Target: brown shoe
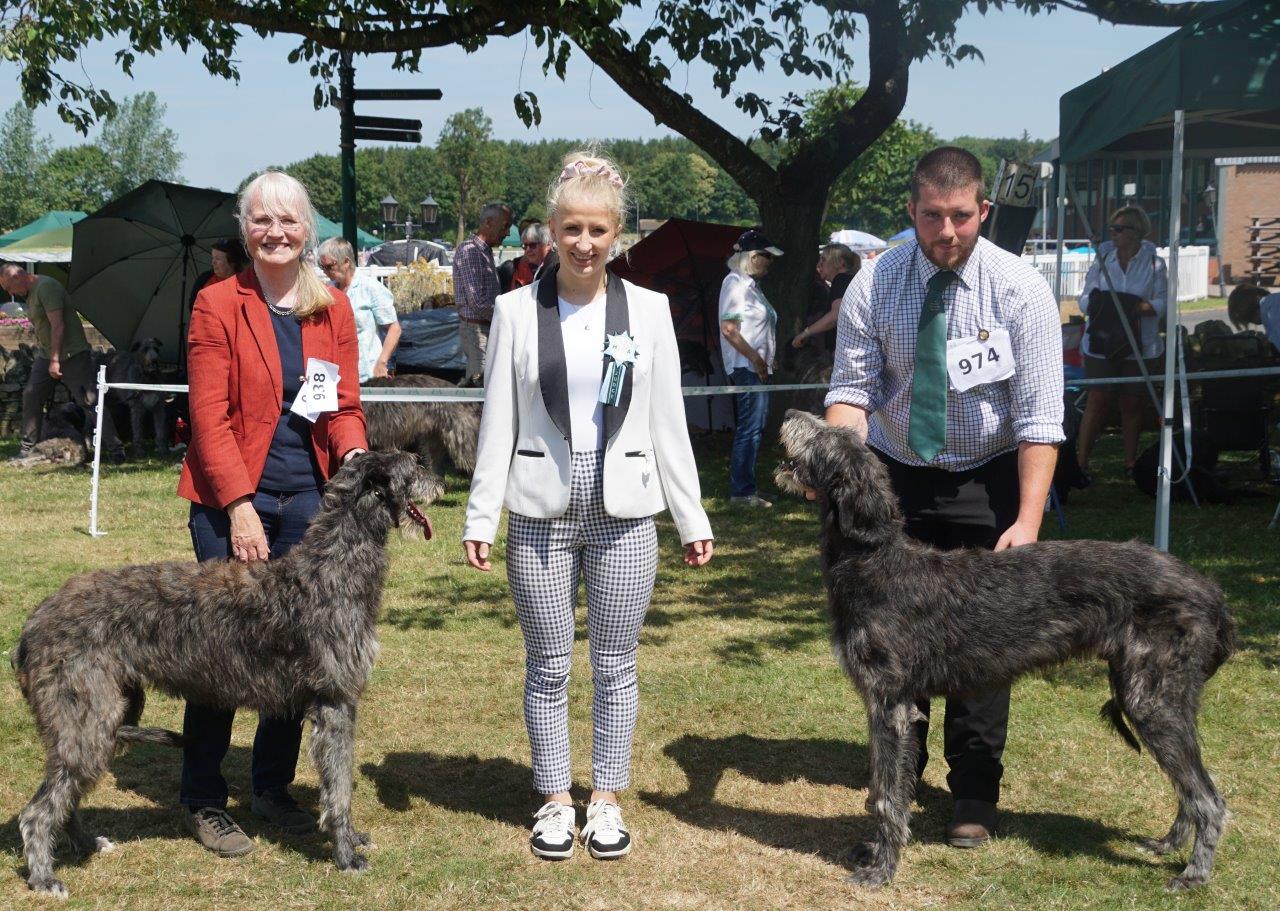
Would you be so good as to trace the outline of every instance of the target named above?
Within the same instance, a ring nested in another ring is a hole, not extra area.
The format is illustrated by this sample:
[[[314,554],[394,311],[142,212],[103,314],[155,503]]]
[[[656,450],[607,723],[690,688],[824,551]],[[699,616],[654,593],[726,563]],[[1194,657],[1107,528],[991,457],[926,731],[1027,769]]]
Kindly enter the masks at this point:
[[[252,852],[256,846],[223,808],[205,807],[187,813],[189,826],[202,846],[222,857],[238,857]]]
[[[955,801],[953,817],[947,828],[946,839],[950,846],[960,848],[975,848],[986,844],[995,830],[996,818],[996,806],[992,803],[976,800],[960,799]]]

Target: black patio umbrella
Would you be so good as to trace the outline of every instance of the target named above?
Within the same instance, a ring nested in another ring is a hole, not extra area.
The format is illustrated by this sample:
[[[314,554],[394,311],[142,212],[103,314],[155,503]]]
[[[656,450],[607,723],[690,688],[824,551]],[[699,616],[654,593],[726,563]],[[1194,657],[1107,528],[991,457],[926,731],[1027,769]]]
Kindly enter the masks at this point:
[[[224,192],[150,180],[74,225],[69,289],[73,305],[119,350],[127,350],[136,339],[159,338],[164,360],[183,366],[190,301],[197,276],[210,268],[210,248],[213,242],[239,232],[234,214],[235,196]]]

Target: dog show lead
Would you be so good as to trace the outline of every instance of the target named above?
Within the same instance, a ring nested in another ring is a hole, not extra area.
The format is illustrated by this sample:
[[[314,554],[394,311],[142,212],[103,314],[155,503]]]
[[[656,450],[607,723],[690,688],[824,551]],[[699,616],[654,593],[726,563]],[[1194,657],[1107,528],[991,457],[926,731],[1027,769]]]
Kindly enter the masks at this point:
[[[342,291],[324,286],[302,256],[317,240],[312,205],[305,186],[283,172],[267,171],[251,182],[240,195],[237,214],[251,263],[244,271],[199,293],[191,316],[188,361],[192,437],[177,493],[191,502],[189,526],[197,561],[234,559],[245,563],[281,557],[300,541],[320,504],[323,485],[346,460],[368,448],[359,398],[356,331],[351,307]],[[184,749],[180,801],[190,810],[190,825],[201,845],[222,856],[238,856],[253,850],[254,844],[226,811],[228,792],[220,767],[230,742],[234,711],[187,702],[183,727]],[[294,779],[301,738],[302,716],[260,718],[253,746],[251,811],[289,833],[313,831],[316,819],[299,807],[287,790]]]
[[[990,206],[984,195],[981,163],[959,147],[940,147],[923,156],[914,169],[908,209],[917,237],[880,256],[874,269],[863,269],[849,286],[840,311],[835,359],[825,416],[831,424],[853,427],[885,463],[905,516],[907,535],[945,550],[972,546],[1000,550],[1036,541],[1063,433],[1062,347],[1058,306],[1044,278],[1032,267],[979,235]],[[955,803],[946,841],[956,848],[985,844],[995,827],[1009,710],[1008,686],[993,691],[946,699],[943,752],[949,766],[947,782]],[[929,701],[920,701],[918,774],[923,775]],[[920,637],[940,635],[936,629],[919,629]]]
[[[498,297],[491,329],[485,378],[486,398],[463,536],[468,564],[488,572],[502,506],[508,507],[507,574],[526,649],[524,713],[531,746],[534,786],[543,797],[530,837],[533,854],[550,860],[571,857],[575,842],[575,812],[572,804],[567,697],[579,577],[585,580],[593,687],[592,792],[580,838],[591,856],[606,860],[629,854],[632,844],[616,795],[629,784],[632,743],[638,708],[636,657],[638,638],[655,582],[658,553],[653,515],[670,508],[689,566],[704,566],[713,556],[712,532],[700,499],[699,480],[686,425],[675,334],[667,298],[608,274],[605,265],[620,233],[627,200],[626,182],[613,164],[589,150],[570,154],[548,192],[547,212],[560,264],[533,284]]]

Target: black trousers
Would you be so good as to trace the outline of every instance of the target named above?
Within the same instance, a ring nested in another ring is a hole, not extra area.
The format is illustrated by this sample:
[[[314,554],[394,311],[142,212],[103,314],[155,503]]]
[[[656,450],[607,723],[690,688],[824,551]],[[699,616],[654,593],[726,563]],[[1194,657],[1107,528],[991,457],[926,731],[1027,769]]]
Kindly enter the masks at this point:
[[[1019,505],[1017,451],[1004,454],[972,470],[958,472],[909,466],[878,453],[887,467],[906,519],[908,536],[944,550],[970,547],[991,549],[1016,519]],[[949,767],[947,782],[953,797],[997,803],[1003,770],[1002,756],[1007,734],[1010,691],[1004,688],[966,698],[947,698],[945,707],[944,730],[944,755]],[[930,705],[927,699],[917,703],[926,720],[916,725],[919,744],[918,773],[922,774],[928,759],[926,745]]]
[[[184,716],[183,732],[184,742],[180,802],[192,810],[208,807],[226,808],[228,800],[228,785],[220,770],[231,741],[234,712],[187,701]],[[303,717],[276,718],[260,716],[252,750],[251,777],[254,794],[287,788],[294,780],[302,735]],[[263,524],[272,560],[281,557],[302,539],[310,520],[319,508],[321,492],[315,489],[289,493],[257,491],[252,502]],[[226,559],[231,555],[229,519],[225,511],[193,503],[190,510],[189,528],[198,562]]]

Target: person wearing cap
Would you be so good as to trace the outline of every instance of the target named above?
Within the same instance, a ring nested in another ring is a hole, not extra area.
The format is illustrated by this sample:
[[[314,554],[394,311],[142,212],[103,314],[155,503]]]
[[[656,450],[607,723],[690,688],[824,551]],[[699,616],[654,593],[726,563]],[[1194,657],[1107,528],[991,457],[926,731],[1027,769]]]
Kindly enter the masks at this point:
[[[1062,346],[1058,306],[1044,278],[1034,268],[979,235],[988,210],[981,163],[969,151],[943,146],[924,155],[914,169],[908,208],[917,237],[882,254],[874,269],[862,269],[848,288],[839,315],[836,359],[826,403],[827,422],[852,428],[882,460],[897,495],[909,537],[943,550],[971,547],[998,551],[1036,541],[1063,434]],[[945,837],[952,847],[973,848],[988,841],[996,823],[1011,694],[1007,685],[946,700],[943,745],[954,809]],[[917,775],[924,774],[929,701],[916,704],[926,720],[917,724]]]
[[[760,288],[757,280],[767,274],[773,260],[784,253],[756,229],[750,229],[740,236],[727,263],[729,272],[722,284],[719,299],[719,317],[721,333],[721,351],[725,374],[734,386],[751,387],[765,384],[774,369],[777,315]],[[735,430],[730,462],[731,503],[751,507],[770,507],[772,503],[759,496],[756,480],[756,462],[768,410],[768,394],[761,392],[743,392],[736,396]]]

